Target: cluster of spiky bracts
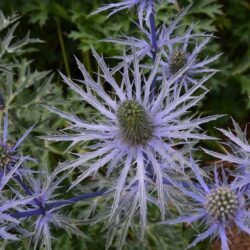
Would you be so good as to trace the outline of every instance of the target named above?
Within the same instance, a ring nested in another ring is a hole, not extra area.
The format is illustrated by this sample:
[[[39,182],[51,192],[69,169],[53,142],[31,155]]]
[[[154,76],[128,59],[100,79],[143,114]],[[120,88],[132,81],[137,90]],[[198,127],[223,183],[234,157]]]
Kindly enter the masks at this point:
[[[51,250],[51,241],[50,224],[66,229],[72,233],[80,234],[73,221],[60,213],[63,207],[84,199],[102,195],[108,200],[112,199],[112,205],[109,209],[109,222],[126,223],[120,246],[124,243],[127,231],[135,216],[139,216],[142,233],[147,225],[149,203],[161,211],[162,223],[167,224],[203,222],[205,228],[189,246],[190,247],[209,236],[220,236],[223,250],[229,249],[227,234],[232,226],[237,225],[240,230],[250,233],[249,192],[250,172],[250,148],[245,135],[234,121],[236,135],[230,131],[220,130],[230,141],[231,153],[221,154],[204,149],[204,152],[225,161],[231,162],[235,167],[234,172],[219,171],[216,165],[213,173],[205,173],[193,158],[193,154],[197,149],[194,145],[201,140],[211,140],[216,139],[205,134],[200,126],[221,116],[196,117],[190,112],[208,92],[205,82],[217,71],[207,67],[210,63],[217,59],[218,55],[211,58],[200,59],[200,53],[209,41],[211,34],[193,33],[194,25],[190,26],[181,36],[179,30],[181,21],[187,10],[182,11],[168,26],[162,25],[157,29],[155,23],[156,2],[152,0],[125,0],[114,4],[105,5],[96,12],[112,9],[111,15],[121,10],[134,7],[138,8],[139,27],[144,38],[125,37],[117,39],[110,38],[105,41],[126,45],[126,53],[115,58],[119,60],[114,68],[110,68],[99,54],[93,49],[93,54],[100,68],[97,79],[92,78],[82,63],[76,58],[78,67],[82,74],[81,86],[61,73],[63,81],[85,101],[99,113],[95,123],[84,120],[74,114],[64,112],[53,107],[46,107],[51,111],[69,122],[70,126],[60,134],[44,136],[45,139],[53,141],[71,141],[72,145],[81,144],[85,153],[78,153],[76,159],[59,164],[53,173],[43,171],[38,174],[27,169],[24,164],[33,158],[22,155],[17,149],[26,136],[30,133],[31,128],[12,147],[7,144],[7,114],[5,119],[1,144],[0,195],[1,199],[0,206],[0,238],[17,240],[19,236],[32,237],[35,243],[35,247],[44,245]],[[86,178],[95,175],[101,170],[101,175],[106,174],[107,178],[112,177],[112,181],[103,189],[93,193],[83,194],[64,200],[61,182],[75,169],[78,176],[73,182],[71,188],[83,186]],[[165,219],[170,203],[176,205],[182,216],[176,219]],[[25,226],[26,219],[31,217],[36,219],[29,232]],[[107,93],[101,83],[109,84],[112,89],[112,94]],[[9,191],[16,193],[10,201]],[[182,203],[178,201],[180,197],[186,201]],[[128,220],[119,218],[127,216]]]

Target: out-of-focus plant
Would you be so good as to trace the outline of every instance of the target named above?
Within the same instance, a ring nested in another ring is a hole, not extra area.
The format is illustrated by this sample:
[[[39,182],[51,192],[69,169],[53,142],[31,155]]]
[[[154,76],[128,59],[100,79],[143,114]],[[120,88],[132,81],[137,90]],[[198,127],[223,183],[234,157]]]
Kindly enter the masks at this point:
[[[32,61],[25,58],[25,55],[35,50],[30,45],[43,42],[39,39],[30,38],[29,32],[21,39],[17,38],[16,33],[19,23],[17,20],[21,17],[15,14],[6,18],[2,12],[0,12],[0,21],[1,27],[0,34],[1,38],[0,55],[1,64],[0,75],[0,91],[2,102],[2,112],[8,112],[10,124],[12,124],[14,129],[10,128],[10,134],[15,137],[18,132],[23,132],[29,125],[46,120],[49,116],[48,115],[41,106],[41,104],[54,103],[59,103],[59,98],[56,98],[62,94],[60,88],[53,84],[52,81],[53,75],[48,71],[40,71],[31,69]],[[41,140],[34,139],[29,143],[33,144],[34,154],[40,152]],[[36,110],[36,112],[32,112],[32,110]]]

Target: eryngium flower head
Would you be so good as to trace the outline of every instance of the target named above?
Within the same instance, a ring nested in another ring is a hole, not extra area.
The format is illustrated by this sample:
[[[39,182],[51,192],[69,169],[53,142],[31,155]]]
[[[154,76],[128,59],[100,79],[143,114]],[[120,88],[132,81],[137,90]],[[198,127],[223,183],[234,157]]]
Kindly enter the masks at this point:
[[[237,177],[229,184],[225,173],[222,169],[222,181],[218,176],[217,168],[214,169],[215,183],[211,183],[207,184],[202,176],[198,167],[193,162],[192,168],[195,174],[198,183],[185,183],[185,185],[179,184],[176,185],[185,195],[191,199],[190,202],[188,212],[187,212],[179,218],[166,221],[167,224],[190,223],[197,221],[201,221],[205,226],[205,231],[197,236],[197,238],[187,247],[189,248],[194,246],[199,242],[210,236],[212,237],[219,236],[222,244],[222,250],[229,250],[227,235],[227,232],[232,226],[237,225],[239,229],[249,234],[250,234],[249,212],[247,210],[247,202],[245,202],[245,197],[243,192],[239,188],[239,178]]]
[[[200,125],[218,117],[216,116],[201,118],[185,117],[188,109],[194,106],[207,93],[198,96],[194,94],[210,76],[204,78],[186,93],[182,93],[182,85],[175,86],[175,82],[187,68],[187,66],[178,74],[169,80],[163,79],[157,96],[152,98],[150,94],[154,78],[158,70],[160,55],[157,59],[154,66],[147,79],[142,74],[137,56],[134,54],[133,68],[129,68],[126,61],[124,62],[121,85],[117,83],[109,68],[97,53],[93,51],[95,57],[103,73],[98,73],[98,79],[103,79],[104,83],[110,84],[114,91],[112,98],[107,94],[100,84],[94,81],[90,76],[83,65],[76,59],[79,68],[84,78],[81,82],[84,88],[77,85],[69,78],[62,75],[63,80],[87,102],[95,108],[104,119],[95,123],[89,123],[72,114],[65,113],[57,109],[49,107],[50,110],[72,123],[69,129],[73,130],[73,134],[54,135],[43,137],[49,140],[58,141],[72,141],[74,145],[79,142],[89,142],[85,149],[88,153],[79,155],[78,159],[71,162],[63,163],[58,171],[63,171],[83,166],[88,168],[71,184],[74,186],[106,165],[108,174],[113,172],[119,175],[115,184],[115,194],[113,212],[117,209],[120,197],[125,185],[129,186],[138,185],[138,199],[142,217],[142,226],[146,224],[147,199],[150,195],[150,191],[146,186],[153,181],[149,175],[154,177],[154,189],[158,191],[159,205],[163,214],[165,205],[163,182],[166,169],[171,170],[182,171],[187,163],[182,152],[182,145],[189,145],[190,140],[208,139],[212,138],[198,132]],[[132,71],[132,82],[129,75]]]
[[[118,3],[114,3],[108,4],[100,8],[93,12],[93,14],[96,14],[100,12],[108,10],[112,10],[110,14],[108,15],[110,16],[116,13],[125,9],[130,9],[133,7],[137,7],[138,9],[138,17],[141,27],[143,23],[143,20],[145,20],[148,26],[150,14],[151,14],[154,12],[155,0],[123,0]],[[173,0],[168,0],[168,2],[173,3]],[[158,0],[158,2],[162,2],[164,0]]]
[[[166,46],[173,43],[179,43],[183,42],[188,39],[194,38],[198,36],[206,36],[206,33],[191,34],[190,29],[192,30],[194,25],[191,25],[189,29],[186,30],[182,35],[178,35],[177,32],[181,25],[180,23],[185,15],[187,14],[188,8],[187,8],[182,11],[172,20],[171,19],[168,27],[164,24],[157,28],[156,33],[156,37],[157,49],[160,50]],[[122,45],[128,46],[128,49],[135,48],[137,54],[140,60],[146,56],[152,57],[152,34],[150,29],[142,27],[138,27],[142,35],[143,33],[143,38],[138,38],[125,36],[118,38],[107,38],[103,41],[115,43]],[[127,60],[132,61],[133,57],[132,52],[131,55],[127,55]]]
[[[211,218],[213,218],[216,220],[223,220],[221,221],[231,220],[235,216],[238,205],[238,200],[236,196],[232,190],[230,188],[226,187],[220,187],[210,192],[207,196],[207,201],[204,207],[208,210],[207,211]]]
[[[152,139],[153,135],[154,129],[153,119],[149,115],[142,105],[141,105],[136,101],[132,100],[128,100],[121,103],[116,112],[118,122],[121,135],[123,141],[129,145],[133,146],[142,145],[146,145],[148,141]]]
[[[212,57],[208,57],[202,58],[200,54],[207,44],[212,36],[211,34],[201,33],[195,33],[193,32],[195,25],[191,24],[186,30],[185,32],[180,33],[181,22],[184,16],[187,14],[188,8],[186,8],[177,15],[170,23],[168,27],[162,25],[157,31],[156,37],[157,41],[157,47],[158,51],[163,50],[162,56],[161,65],[158,70],[163,72],[170,78],[185,66],[191,62],[193,63],[180,79],[185,79],[185,86],[194,84],[198,75],[206,73],[217,72],[217,70],[208,67],[208,65],[216,60],[221,55],[216,55]],[[139,38],[130,37],[112,38],[104,39],[104,41],[126,46],[128,52],[133,47],[140,60],[146,57],[152,58],[151,31],[143,28],[140,32],[144,34],[144,38],[138,39]],[[131,51],[131,54],[127,54],[126,58],[127,62],[133,62],[133,55]],[[119,70],[122,66],[122,62],[113,70]],[[122,57],[118,55],[117,59],[121,59]]]
[[[191,45],[195,42],[190,40],[191,36],[192,28],[186,34],[187,39],[183,39],[183,42],[181,43],[177,41],[177,43],[172,43],[168,44],[167,48],[164,50],[163,57],[161,64],[162,68],[162,71],[166,72],[167,76],[170,77],[178,72],[182,68],[187,64],[188,64],[192,61],[195,61],[192,65],[183,75],[180,79],[181,81],[183,78],[184,82],[186,89],[190,85],[196,84],[197,75],[198,76],[205,73],[217,72],[218,70],[211,68],[206,67],[211,63],[218,59],[218,57],[221,55],[219,54],[209,58],[200,59],[200,54],[210,40],[210,37],[203,38],[201,39],[197,39],[196,44],[194,48]],[[197,41],[200,40],[200,42]]]

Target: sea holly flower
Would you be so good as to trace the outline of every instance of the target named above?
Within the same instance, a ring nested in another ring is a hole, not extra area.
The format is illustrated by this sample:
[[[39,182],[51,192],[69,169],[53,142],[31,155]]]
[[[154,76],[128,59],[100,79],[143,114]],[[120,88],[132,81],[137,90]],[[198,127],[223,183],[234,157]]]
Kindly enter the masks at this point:
[[[202,118],[185,117],[187,111],[197,103],[205,94],[194,95],[195,91],[200,88],[211,75],[205,77],[186,93],[181,93],[182,86],[175,86],[175,81],[188,69],[189,65],[185,66],[181,71],[168,81],[163,79],[158,95],[152,98],[150,94],[153,81],[158,70],[160,55],[157,59],[148,77],[144,76],[139,65],[138,56],[134,54],[133,68],[129,68],[125,59],[123,68],[121,86],[117,83],[113,76],[112,72],[101,57],[93,50],[94,55],[102,72],[98,74],[98,78],[109,84],[114,89],[113,98],[107,94],[101,85],[92,79],[80,61],[76,59],[79,68],[84,78],[81,82],[84,88],[80,87],[69,78],[61,74],[64,81],[69,86],[100,113],[102,119],[93,124],[83,120],[73,114],[66,113],[49,106],[49,110],[57,114],[71,123],[69,128],[73,132],[60,135],[54,135],[43,137],[49,140],[56,141],[72,141],[73,145],[80,142],[89,142],[85,149],[88,153],[78,155],[78,159],[61,164],[58,172],[76,168],[87,169],[72,183],[72,187],[78,184],[87,177],[92,175],[100,169],[107,165],[107,174],[117,172],[119,176],[115,185],[115,194],[113,208],[113,213],[117,208],[121,194],[128,179],[130,179],[129,185],[138,184],[138,197],[142,220],[142,227],[146,225],[147,201],[147,182],[152,182],[147,173],[155,177],[155,189],[158,193],[160,207],[163,215],[165,204],[163,188],[164,173],[163,162],[166,168],[182,172],[188,162],[181,151],[182,145],[189,145],[190,140],[211,139],[211,137],[198,133],[202,124],[220,117],[214,116]],[[179,150],[174,147],[178,145]],[[132,71],[132,76],[128,75]]]
[[[220,54],[202,59],[200,55],[212,36],[211,34],[201,33],[194,34],[193,31],[195,25],[193,24],[187,29],[185,33],[176,35],[176,31],[180,28],[180,22],[185,15],[187,14],[188,8],[178,14],[176,18],[172,20],[167,28],[164,24],[158,30],[157,28],[156,39],[157,49],[163,51],[159,71],[163,72],[170,78],[186,65],[193,61],[194,62],[179,80],[184,80],[186,89],[188,85],[192,85],[196,83],[197,76],[206,73],[216,72],[219,71],[207,66],[219,58]],[[146,57],[153,58],[151,36],[151,32],[146,29],[142,28],[140,32],[144,34],[145,39],[140,39],[132,37],[112,38],[105,39],[104,41],[126,46],[128,51],[133,47],[140,60],[144,59]],[[133,53],[127,54],[126,59],[128,63],[133,61]],[[114,73],[122,67],[122,62],[114,68]],[[122,56],[117,56],[116,59],[122,59]]]
[[[142,26],[143,22],[144,19],[148,25],[149,21],[149,18],[151,14],[155,14],[154,13],[155,0],[124,0],[117,3],[113,3],[105,5],[102,7],[101,7],[92,13],[95,14],[96,14],[103,11],[110,10],[111,10],[110,14],[108,15],[110,16],[118,12],[126,9],[130,9],[134,7],[137,7],[138,11],[138,17],[140,25]],[[165,2],[173,3],[175,1],[171,0],[165,0]],[[158,2],[163,2],[163,0],[158,0]]]
[[[164,223],[168,224],[191,223],[198,221],[204,225],[205,231],[199,234],[195,240],[187,247],[190,248],[194,246],[199,242],[209,237],[219,236],[221,240],[222,250],[229,250],[227,232],[235,225],[241,230],[249,234],[250,234],[250,214],[247,210],[247,202],[245,199],[244,193],[239,189],[238,176],[230,184],[228,181],[224,170],[222,168],[222,180],[218,175],[217,168],[214,169],[214,174],[215,182],[207,184],[202,176],[198,167],[193,161],[192,163],[192,168],[195,174],[198,183],[194,183],[176,184],[181,191],[188,197],[190,198],[189,208],[184,215],[176,219],[168,220]]]
[[[192,33],[195,25],[191,24],[190,26],[184,33],[180,34],[179,30],[181,26],[180,22],[181,22],[184,16],[186,15],[189,8],[186,8],[179,13],[173,20],[171,20],[168,26],[164,24],[156,30],[156,38],[157,50],[159,51],[163,49],[163,52],[165,59],[168,54],[167,51],[171,50],[178,45],[187,47],[187,43],[193,44],[198,38],[211,37],[211,34],[201,33]],[[133,47],[140,60],[146,57],[153,58],[152,51],[152,35],[151,30],[146,29],[148,28],[139,27],[142,35],[143,33],[143,38],[127,37],[114,38],[110,38],[104,39],[105,42],[109,42],[114,43],[121,45],[126,46],[127,52],[126,59],[129,63],[133,61],[133,54],[128,54],[128,51]],[[122,59],[121,55],[114,58]],[[187,63],[181,63],[183,67]],[[119,65],[116,67],[118,71],[119,67],[120,69]],[[179,70],[182,67],[178,67]],[[177,69],[175,73],[178,71]]]

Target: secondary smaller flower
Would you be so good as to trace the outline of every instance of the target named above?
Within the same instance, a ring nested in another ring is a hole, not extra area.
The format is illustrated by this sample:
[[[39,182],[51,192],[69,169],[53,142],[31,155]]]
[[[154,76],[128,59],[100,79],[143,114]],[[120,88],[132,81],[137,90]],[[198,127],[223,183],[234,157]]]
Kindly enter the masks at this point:
[[[232,226],[237,225],[239,229],[249,234],[250,234],[250,222],[249,224],[250,214],[247,210],[244,193],[238,188],[238,178],[236,177],[233,182],[229,183],[227,182],[227,178],[223,169],[222,172],[223,179],[220,179],[216,167],[214,173],[215,182],[207,184],[202,176],[198,167],[193,161],[192,164],[192,168],[195,174],[198,183],[187,183],[184,185],[180,184],[176,184],[178,187],[190,200],[188,212],[176,219],[166,221],[165,224],[193,223],[199,221],[205,225],[205,232],[199,234],[195,240],[187,247],[189,248],[194,246],[199,242],[209,237],[219,236],[222,244],[222,250],[229,250],[227,235],[228,232]]]
[[[207,37],[208,40],[211,36],[211,34],[201,33],[193,33],[194,25],[195,24],[191,24],[189,28],[184,32],[180,33],[179,31],[181,26],[180,22],[187,13],[188,7],[182,11],[172,20],[170,21],[169,26],[163,25],[157,29],[156,34],[156,42],[158,51],[163,50],[164,59],[168,58],[169,50],[172,54],[172,50],[178,46],[183,48],[185,51],[188,45],[189,44],[194,44],[198,38],[202,38]],[[152,43],[151,39],[152,33],[146,28],[140,27],[141,32],[144,36],[144,38],[126,37],[114,38],[110,38],[104,39],[104,41],[126,46],[127,52],[126,58],[127,62],[133,62],[133,53],[128,53],[133,47],[140,60],[146,57],[153,58],[152,51]],[[175,53],[175,55],[172,59],[171,67],[174,74],[188,63],[186,51],[181,52],[180,49],[179,53]],[[115,69],[118,70],[122,66],[122,62],[119,68],[119,64]],[[117,59],[124,58],[118,55]],[[196,56],[199,51],[195,51]],[[161,64],[165,65],[164,60]],[[165,71],[168,71],[165,66]],[[189,63],[192,59],[190,57]]]
[[[201,33],[193,33],[194,24],[191,24],[189,28],[182,34],[179,34],[178,30],[180,27],[180,22],[187,13],[188,9],[185,9],[177,15],[177,16],[174,20],[170,22],[169,26],[162,25],[157,31],[156,37],[157,41],[156,42],[158,51],[162,51],[162,56],[159,68],[160,75],[165,74],[169,79],[180,70],[188,64],[190,64],[189,68],[179,79],[179,83],[182,79],[186,88],[197,83],[197,80],[202,74],[215,72],[219,71],[207,66],[219,58],[220,54],[210,57],[202,58],[201,53],[202,51],[210,40],[212,36],[211,34]],[[133,48],[141,61],[142,59],[147,57],[151,58],[153,57],[151,41],[151,32],[146,29],[140,28],[145,38],[140,39],[132,37],[110,38],[104,40],[104,41],[126,46],[127,51],[129,51]],[[133,60],[133,53],[126,55],[126,61],[130,64]],[[122,62],[114,68],[114,73],[122,67]],[[122,59],[122,56],[117,56],[116,59]],[[190,62],[194,62],[191,65]]]
[[[200,59],[200,54],[210,40],[209,36],[204,39],[191,40],[192,36],[190,35],[193,29],[189,29],[186,35],[187,39],[183,39],[183,42],[169,43],[164,51],[163,56],[161,63],[161,70],[165,72],[169,78],[170,77],[175,74],[183,67],[191,61],[194,61],[190,68],[185,72],[179,80],[183,80],[186,88],[190,85],[193,85],[197,83],[197,76],[206,73],[217,72],[218,70],[208,67],[209,64],[213,62],[219,58],[220,54],[214,56],[209,58],[207,57],[204,59]],[[195,41],[196,43],[195,47],[191,46]],[[196,41],[201,40],[200,43]]]

